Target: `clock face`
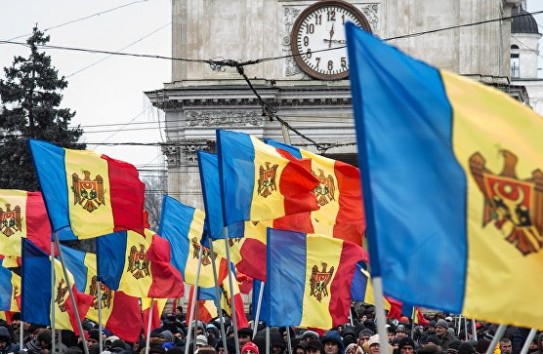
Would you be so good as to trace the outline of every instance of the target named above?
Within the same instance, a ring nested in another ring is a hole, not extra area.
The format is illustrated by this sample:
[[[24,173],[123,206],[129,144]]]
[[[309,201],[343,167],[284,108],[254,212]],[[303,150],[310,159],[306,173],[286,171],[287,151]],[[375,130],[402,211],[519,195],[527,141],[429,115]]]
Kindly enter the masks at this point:
[[[314,78],[325,80],[340,80],[348,77],[348,65],[344,24],[349,21],[371,33],[370,26],[364,15],[354,6],[343,1],[336,0],[318,1],[304,10],[297,18],[291,34],[291,49],[297,64],[305,73]]]

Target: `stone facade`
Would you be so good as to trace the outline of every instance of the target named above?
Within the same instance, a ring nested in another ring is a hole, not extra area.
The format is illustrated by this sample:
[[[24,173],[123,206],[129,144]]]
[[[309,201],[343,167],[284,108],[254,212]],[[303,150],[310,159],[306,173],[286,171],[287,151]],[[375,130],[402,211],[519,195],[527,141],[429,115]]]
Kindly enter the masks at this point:
[[[317,152],[326,153],[344,160],[355,161],[356,146],[349,84],[349,80],[329,81],[315,80],[304,74],[290,56],[290,32],[297,15],[316,0],[172,0],[172,56],[178,58],[246,61],[263,58],[280,58],[245,67],[245,72],[264,101],[276,109],[276,114],[306,136],[319,143],[320,150],[314,144],[290,131],[291,144]],[[521,0],[349,0],[345,0],[357,7],[365,16],[375,34],[405,51],[438,67],[457,72],[500,87],[509,87],[511,26],[510,21],[496,21],[474,26],[467,26],[416,36],[406,35],[510,16],[512,6],[518,4]],[[155,106],[165,110],[167,143],[162,147],[168,162],[168,190],[182,202],[195,207],[203,208],[196,156],[197,149],[214,151],[215,129],[220,128],[234,129],[260,136],[283,140],[281,125],[264,115],[261,104],[234,67],[216,67],[200,63],[174,60],[172,64],[172,80],[162,88],[146,93]]]

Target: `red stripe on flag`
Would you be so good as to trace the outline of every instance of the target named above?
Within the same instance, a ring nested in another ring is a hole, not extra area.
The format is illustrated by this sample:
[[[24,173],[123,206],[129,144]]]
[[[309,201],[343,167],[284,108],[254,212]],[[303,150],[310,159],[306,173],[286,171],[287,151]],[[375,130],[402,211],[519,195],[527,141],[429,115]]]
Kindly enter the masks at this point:
[[[89,309],[92,305],[94,301],[94,296],[79,292],[75,286],[76,285],[72,285],[72,292],[74,295],[79,316],[79,320],[83,321]],[[70,297],[67,297],[64,304],[67,312],[69,316],[71,325],[75,334],[79,336],[79,330],[78,321],[76,317],[74,309],[71,302]]]
[[[52,233],[47,213],[42,195],[40,192],[27,192],[26,211],[26,237],[35,245],[50,255],[51,237]]]
[[[329,311],[332,318],[332,327],[348,322],[349,313],[351,304],[351,284],[356,268],[355,266],[357,262],[369,260],[365,252],[361,247],[350,242],[344,241],[339,263],[330,287],[330,298]]]
[[[152,242],[147,253],[150,263],[151,271],[153,279],[149,292],[148,297],[153,298],[167,298],[182,297],[184,293],[183,279],[181,275],[173,266],[170,261],[170,245],[168,241],[158,235],[154,234]]]
[[[291,162],[286,165],[281,175],[279,183],[279,189],[284,198],[284,207],[286,215],[299,213],[318,209],[317,201],[315,196],[312,191],[318,184],[318,182],[311,172],[310,168],[311,160],[303,160],[295,162]]]
[[[138,298],[129,296],[119,291],[115,292],[111,312],[105,326],[109,330],[124,340],[132,343],[137,342],[143,329],[141,309]]]
[[[145,187],[139,178],[138,170],[131,164],[121,161],[113,159],[105,155],[100,157],[108,162],[109,187],[111,206],[113,211],[114,231],[127,230],[132,230],[143,234],[144,230],[144,217],[143,213],[144,207],[144,193]]]

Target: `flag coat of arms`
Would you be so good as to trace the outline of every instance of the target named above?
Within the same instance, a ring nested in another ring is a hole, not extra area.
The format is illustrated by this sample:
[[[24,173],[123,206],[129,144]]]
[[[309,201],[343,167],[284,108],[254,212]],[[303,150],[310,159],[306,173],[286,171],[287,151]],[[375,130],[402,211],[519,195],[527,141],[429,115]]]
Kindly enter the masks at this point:
[[[144,235],[131,231],[124,231],[97,238],[97,258],[99,279],[112,290],[119,290],[128,295],[142,298],[146,297],[153,298],[167,298],[182,297],[184,289],[182,276],[179,272],[171,263],[171,254],[169,242],[147,228]]]
[[[22,239],[22,274],[21,319],[26,322],[44,325],[51,325],[51,301],[54,301],[54,312],[55,328],[60,329],[67,329],[79,334],[76,313],[69,298],[68,283],[74,295],[80,320],[84,319],[89,308],[93,304],[94,297],[78,291],[75,284],[73,275],[68,271],[68,279],[65,278],[61,263],[58,259],[53,259],[55,276],[54,293],[51,288],[51,257],[26,239]]]
[[[77,239],[86,239],[100,236],[123,230],[133,230],[143,233],[144,225],[143,207],[144,201],[144,185],[139,178],[138,170],[132,165],[89,150],[75,150],[62,148],[45,142],[31,139],[29,143],[30,148],[52,227],[55,232],[70,229]]]
[[[331,159],[312,152],[266,138],[265,142],[290,155],[299,160],[309,160],[312,174],[318,179],[319,184],[313,191],[316,197],[319,209],[306,213],[312,226],[312,230],[306,232],[331,236],[362,245],[362,239],[365,229],[365,221],[360,180],[360,173],[358,168],[343,162]]]
[[[295,159],[290,160],[282,155],[273,147],[252,136],[242,133],[230,131],[217,130],[217,143],[222,200],[225,226],[232,225],[238,222],[247,221],[269,220],[292,214],[314,210],[318,208],[316,199],[312,192],[319,183],[306,166]]]
[[[363,179],[364,199],[372,276],[381,276],[385,294],[404,302],[453,313],[461,313],[469,318],[530,328],[543,329],[543,301],[538,284],[543,283],[543,213],[542,209],[543,143],[543,120],[528,107],[519,103],[504,93],[466,78],[431,66],[412,58],[349,23],[346,28],[354,113],[358,143],[360,167]]]
[[[0,189],[0,255],[16,257],[21,257],[21,238],[27,238],[33,242],[36,246],[50,254],[51,236],[51,228],[41,192],[30,192],[19,190]]]
[[[120,291],[113,291],[103,284],[98,282],[97,271],[97,259],[94,253],[80,251],[61,245],[62,250],[67,269],[73,274],[76,287],[79,291],[93,297],[93,302],[86,315],[87,318],[97,323],[99,319],[98,311],[100,307],[98,301],[101,301],[102,321],[104,327],[114,333],[122,339],[131,342],[137,342],[143,328],[141,308],[138,298],[129,296]],[[98,286],[100,286],[100,299],[98,299]]]
[[[328,329],[347,322],[351,304],[351,286],[358,262],[367,261],[367,255],[362,247],[350,242],[319,235],[299,233],[284,230],[268,229],[267,268],[267,279],[265,286],[263,303],[267,308],[265,312],[269,318],[264,318],[270,326],[295,326]]]

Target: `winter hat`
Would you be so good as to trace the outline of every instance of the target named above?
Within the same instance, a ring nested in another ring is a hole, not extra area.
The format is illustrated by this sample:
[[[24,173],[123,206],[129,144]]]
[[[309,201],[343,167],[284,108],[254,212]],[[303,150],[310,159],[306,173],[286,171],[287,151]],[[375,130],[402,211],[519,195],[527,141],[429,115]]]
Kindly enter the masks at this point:
[[[115,340],[119,340],[120,338],[118,336],[112,335],[108,337],[107,337],[105,341],[106,346],[107,345],[111,345]]]
[[[250,350],[257,354],[259,354],[259,350],[258,346],[254,343],[252,342],[248,342],[242,347],[241,352],[241,354],[244,354],[245,351]]]
[[[369,340],[368,345],[371,346],[375,344],[380,344],[379,339],[379,335],[377,334],[372,336],[371,336]]]
[[[174,341],[174,337],[171,331],[167,330],[165,330],[160,333],[159,338],[163,338],[166,342],[172,342]]]
[[[247,327],[243,328],[240,328],[237,333],[238,333],[238,336],[245,336],[247,335],[251,337],[252,339],[253,332],[254,331]]]
[[[195,345],[199,345],[203,346],[208,345],[207,337],[204,335],[198,335],[196,338]]]
[[[307,350],[312,349],[316,349],[323,353],[324,351],[322,343],[317,339],[311,339],[306,345]]]
[[[317,332],[310,330],[306,330],[304,333],[303,331],[302,338],[300,339],[304,340],[309,338],[314,339],[319,339],[319,336]]]
[[[409,337],[404,337],[400,339],[398,347],[399,347],[399,349],[403,348],[405,346],[411,346],[414,350],[415,348],[415,344],[413,340]]]
[[[42,341],[48,343],[48,344],[51,343],[52,339],[52,335],[50,330],[46,329],[42,329],[38,334],[37,339],[39,344]]]
[[[11,342],[11,336],[7,328],[3,326],[0,326],[0,340],[7,343],[8,347]]]
[[[194,351],[195,354],[216,354],[216,350],[211,346],[202,346]]]
[[[439,319],[436,323],[436,327],[444,327],[442,328],[448,329],[448,322],[443,319]]]

